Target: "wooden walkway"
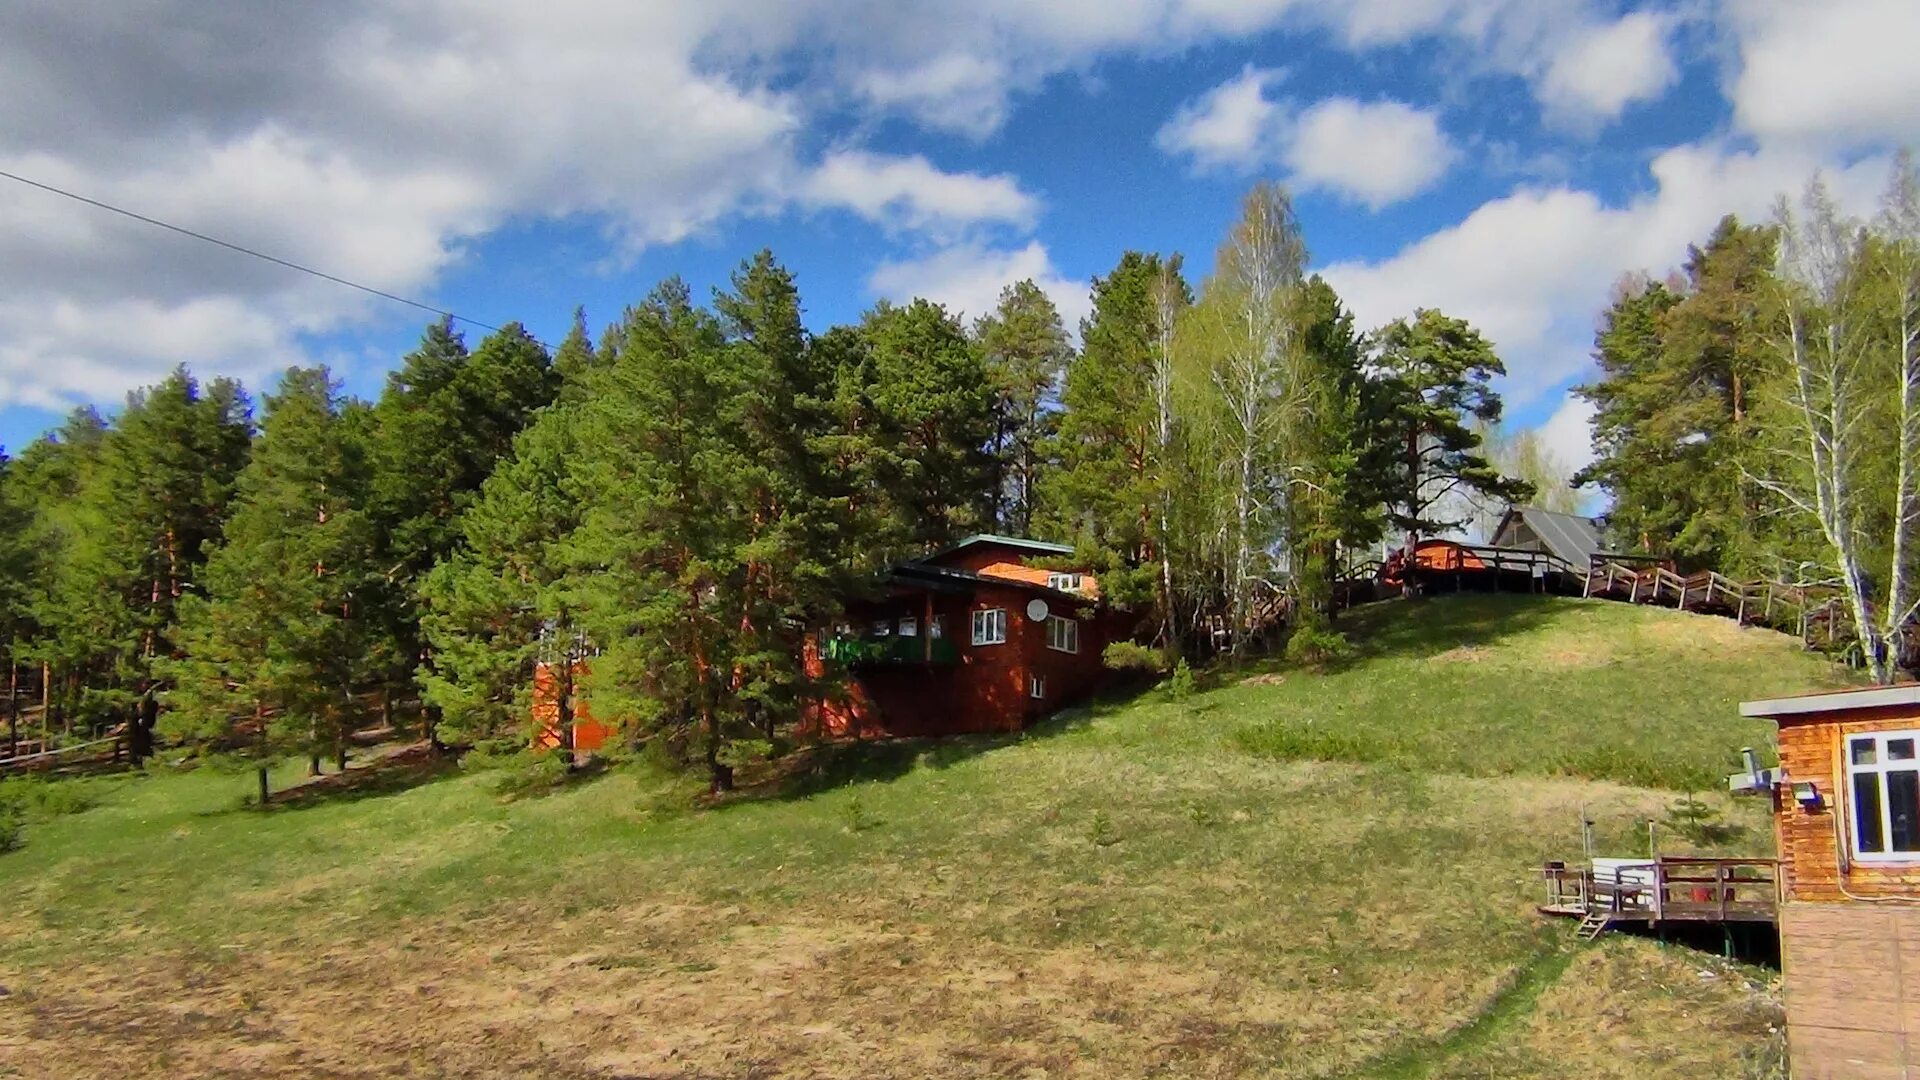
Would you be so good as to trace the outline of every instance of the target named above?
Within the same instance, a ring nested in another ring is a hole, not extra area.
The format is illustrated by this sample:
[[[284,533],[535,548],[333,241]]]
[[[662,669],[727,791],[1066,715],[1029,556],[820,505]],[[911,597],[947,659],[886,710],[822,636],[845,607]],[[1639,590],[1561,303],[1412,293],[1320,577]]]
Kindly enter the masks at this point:
[[[1578,567],[1552,553],[1458,543],[1418,570],[1425,587],[1434,592],[1486,590],[1540,592],[1659,606],[1732,619],[1744,625],[1760,626],[1799,636],[1809,649],[1844,650],[1854,639],[1853,621],[1839,589],[1829,586],[1811,586],[1764,580],[1739,581],[1708,570],[1684,576],[1654,560],[1618,555],[1595,555],[1587,567]],[[1379,561],[1353,564],[1335,587],[1335,604],[1348,607],[1398,594],[1397,583],[1387,580],[1388,567]]]
[[[1731,618],[1745,625],[1760,625],[1799,635],[1810,647],[1843,645],[1853,638],[1852,621],[1838,590],[1830,587],[1808,586],[1762,580],[1741,582],[1707,570],[1684,576],[1662,566],[1629,566],[1605,557],[1596,557],[1584,576],[1583,596],[1650,604]]]
[[[1663,856],[1642,862],[1620,862],[1601,868],[1549,863],[1541,871],[1547,883],[1547,902],[1539,907],[1541,913],[1580,919],[1579,935],[1591,941],[1618,924],[1639,924],[1657,927],[1669,923],[1774,923],[1778,899],[1777,860]]]

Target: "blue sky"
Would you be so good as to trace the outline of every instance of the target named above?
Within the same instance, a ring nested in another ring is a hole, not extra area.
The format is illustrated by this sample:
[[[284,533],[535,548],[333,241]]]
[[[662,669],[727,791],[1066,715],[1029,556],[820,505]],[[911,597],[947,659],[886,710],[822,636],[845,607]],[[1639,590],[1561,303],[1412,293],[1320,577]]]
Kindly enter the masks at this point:
[[[1267,177],[1291,186],[1314,260],[1369,326],[1432,305],[1479,324],[1506,357],[1511,421],[1544,430],[1569,469],[1584,459],[1585,411],[1564,392],[1586,374],[1593,319],[1623,272],[1667,273],[1725,211],[1755,217],[1822,168],[1851,208],[1869,209],[1893,149],[1920,136],[1920,76],[1903,52],[1920,37],[1920,5],[1906,0],[1671,0],[1060,0],[1057,4],[728,0],[692,5],[556,0],[537,5],[420,0],[356,0],[321,6],[26,2],[0,49],[0,166],[494,323],[515,319],[555,341],[580,303],[596,330],[665,275],[681,274],[704,294],[749,253],[768,246],[797,274],[814,328],[854,319],[877,298],[922,294],[977,315],[1011,279],[1035,277],[1072,319],[1087,310],[1087,284],[1129,248],[1184,252],[1198,285],[1246,187]],[[0,181],[0,441],[17,448],[81,402],[108,407],[179,362],[262,386],[285,364],[325,360],[367,396],[417,337],[424,316]]]

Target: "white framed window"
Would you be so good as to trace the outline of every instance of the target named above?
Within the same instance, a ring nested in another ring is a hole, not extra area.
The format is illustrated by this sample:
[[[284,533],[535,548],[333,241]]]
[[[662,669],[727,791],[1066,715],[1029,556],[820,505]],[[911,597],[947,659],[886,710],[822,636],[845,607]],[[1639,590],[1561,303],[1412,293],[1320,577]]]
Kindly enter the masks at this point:
[[[972,612],[972,628],[971,641],[974,646],[1005,643],[1007,632],[1007,612],[1003,609],[982,609]]]
[[[1035,700],[1044,700],[1046,692],[1046,682],[1043,676],[1031,676],[1029,683],[1029,697]]]
[[[907,616],[899,619],[898,624],[898,636],[905,637],[918,637],[918,619],[913,616]]]
[[[1051,615],[1047,620],[1047,645],[1051,649],[1068,653],[1079,653],[1079,626],[1078,621]]]
[[[930,637],[937,640],[944,638],[944,615],[935,614],[930,620],[928,629]]]
[[[1920,729],[1849,735],[1844,741],[1854,856],[1860,862],[1920,862]]]
[[[892,625],[890,620],[882,619],[873,622],[871,629],[871,636],[878,638],[890,636]]]
[[[1083,585],[1082,575],[1078,573],[1049,573],[1048,587],[1063,592],[1076,593],[1082,591]]]

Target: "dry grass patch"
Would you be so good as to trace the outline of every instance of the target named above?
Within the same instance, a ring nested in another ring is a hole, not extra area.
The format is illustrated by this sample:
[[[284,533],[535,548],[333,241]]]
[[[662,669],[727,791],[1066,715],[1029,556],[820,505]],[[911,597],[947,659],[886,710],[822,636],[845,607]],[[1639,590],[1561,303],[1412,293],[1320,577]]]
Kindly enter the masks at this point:
[[[1785,1080],[1784,1023],[1776,978],[1753,968],[1723,963],[1680,948],[1664,948],[1644,939],[1613,936],[1600,947],[1584,951],[1558,982],[1541,994],[1531,1015],[1497,1045],[1436,1071],[1436,1076],[1509,1080],[1558,1075],[1630,1080],[1651,1076],[1720,1077],[1729,1080]],[[1670,1037],[1649,1041],[1648,1032],[1667,1032]]]

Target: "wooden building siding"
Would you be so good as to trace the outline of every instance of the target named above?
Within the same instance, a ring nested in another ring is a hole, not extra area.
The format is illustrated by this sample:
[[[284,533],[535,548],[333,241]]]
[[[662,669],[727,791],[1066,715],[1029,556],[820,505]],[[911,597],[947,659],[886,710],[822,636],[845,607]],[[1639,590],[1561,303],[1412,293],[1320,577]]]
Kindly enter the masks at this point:
[[[1797,1080],[1904,1080],[1920,1070],[1920,908],[1907,905],[1793,902],[1781,906],[1782,955],[1792,1074]]]
[[[549,664],[542,662],[535,666],[531,709],[534,732],[533,746],[542,749],[550,749],[562,746],[556,680]],[[587,752],[601,749],[613,735],[613,729],[595,720],[584,698],[576,694],[574,702],[573,731],[573,750]],[[574,686],[578,687],[588,671],[584,661],[575,661],[573,666]]]
[[[1047,586],[1054,571],[1028,565],[1026,561],[1035,559],[1036,555],[1011,546],[982,542],[944,554],[931,561],[937,565],[963,570],[987,576],[1042,586]],[[1094,600],[1099,595],[1097,579],[1091,574],[1083,574],[1082,590],[1077,594]]]
[[[1908,863],[1860,862],[1851,857],[1851,793],[1847,780],[1845,740],[1868,733],[1920,728],[1920,703],[1857,707],[1860,699],[1842,691],[1824,703],[1819,696],[1794,700],[1801,708],[1777,713],[1779,757],[1788,786],[1776,787],[1774,809],[1781,899],[1778,914],[1792,1076],[1802,1080],[1901,1080],[1920,1075],[1920,904],[1907,901],[1920,895],[1920,857]],[[1819,794],[1819,804],[1810,809],[1797,800],[1790,786],[1811,782]]]
[[[1034,595],[1030,588],[981,582],[970,597],[932,593],[933,613],[942,616],[946,638],[953,643],[957,657],[955,664],[862,665],[846,698],[818,704],[811,719],[825,734],[838,737],[925,736],[1018,730],[1094,692],[1104,675],[1101,652],[1126,617],[1089,608],[1076,613],[1061,612],[1062,604],[1051,604],[1056,614],[1079,614],[1079,652],[1068,653],[1048,647],[1046,622],[1029,619],[1024,610]],[[1006,612],[1006,642],[974,646],[971,635],[972,612],[997,608]],[[808,667],[816,675],[825,671],[816,648],[809,644]],[[1033,699],[1030,680],[1037,676],[1045,681],[1045,696]],[[867,609],[849,615],[856,629]]]
[[[1851,897],[1920,896],[1920,860],[1909,864],[1861,863],[1841,859],[1840,829],[1849,805],[1842,754],[1844,735],[1920,727],[1920,708],[1894,707],[1779,717],[1779,756],[1790,782],[1814,782],[1823,801],[1817,809],[1807,810],[1788,795],[1780,795],[1775,820],[1783,899],[1800,901],[1845,902]]]

